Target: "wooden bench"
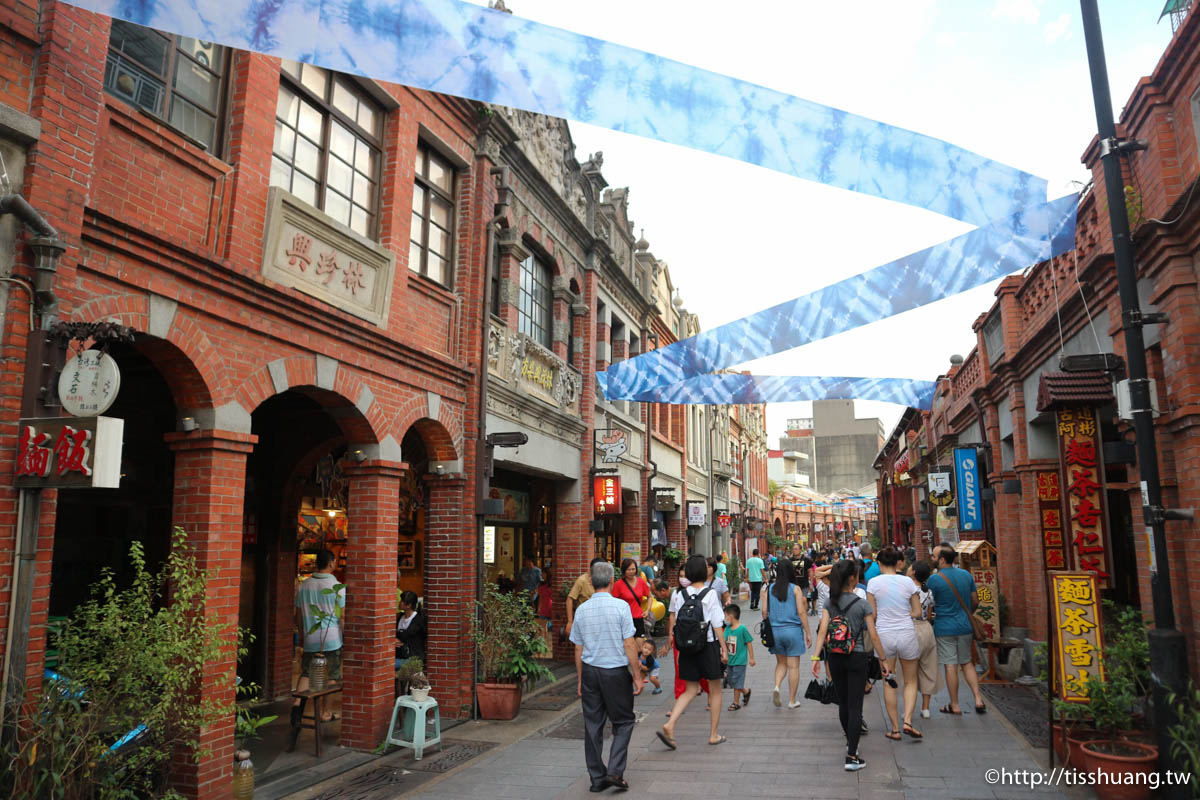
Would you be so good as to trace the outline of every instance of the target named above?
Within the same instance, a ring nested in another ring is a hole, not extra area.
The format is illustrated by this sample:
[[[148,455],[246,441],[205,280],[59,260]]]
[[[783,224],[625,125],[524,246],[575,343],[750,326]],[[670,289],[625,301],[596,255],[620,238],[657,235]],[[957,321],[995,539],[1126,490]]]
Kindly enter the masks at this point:
[[[291,697],[300,699],[301,719],[299,726],[292,727],[286,752],[294,752],[301,729],[310,729],[314,731],[315,743],[315,755],[320,758],[322,750],[321,726],[324,722],[321,718],[323,700],[334,694],[341,693],[343,688],[340,682],[319,690],[293,691]],[[304,715],[304,709],[308,701],[312,699],[313,715],[309,717]]]

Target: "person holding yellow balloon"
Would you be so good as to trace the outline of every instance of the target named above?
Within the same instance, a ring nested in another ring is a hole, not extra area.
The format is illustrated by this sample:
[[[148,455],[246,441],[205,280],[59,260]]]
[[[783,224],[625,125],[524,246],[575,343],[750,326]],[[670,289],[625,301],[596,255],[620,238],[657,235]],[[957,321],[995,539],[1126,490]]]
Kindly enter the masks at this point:
[[[647,636],[645,620],[646,613],[645,609],[651,596],[651,588],[645,578],[640,574],[636,560],[632,558],[624,558],[621,563],[619,579],[615,581],[611,592],[614,597],[625,601],[629,604],[635,629],[635,637],[640,638]]]

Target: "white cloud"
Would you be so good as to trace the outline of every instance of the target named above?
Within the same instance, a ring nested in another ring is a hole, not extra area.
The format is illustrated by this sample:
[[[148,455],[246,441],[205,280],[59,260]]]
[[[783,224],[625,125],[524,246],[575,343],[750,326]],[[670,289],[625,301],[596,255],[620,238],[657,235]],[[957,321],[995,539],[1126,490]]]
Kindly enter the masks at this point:
[[[1064,12],[1056,19],[1046,25],[1043,31],[1044,39],[1047,44],[1053,44],[1065,37],[1070,38],[1071,31],[1070,31],[1072,20],[1070,14]]]
[[[1039,8],[1039,0],[998,0],[992,12],[993,16],[1015,22],[1022,22],[1033,24],[1037,23],[1040,15]]]

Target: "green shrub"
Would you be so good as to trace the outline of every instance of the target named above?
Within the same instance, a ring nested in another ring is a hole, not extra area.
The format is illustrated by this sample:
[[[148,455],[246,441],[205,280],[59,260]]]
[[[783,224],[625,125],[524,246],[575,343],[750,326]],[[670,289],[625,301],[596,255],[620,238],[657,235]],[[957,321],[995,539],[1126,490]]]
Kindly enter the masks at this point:
[[[173,754],[199,761],[210,753],[197,740],[201,729],[235,716],[233,669],[210,675],[206,665],[233,659],[234,626],[205,615],[207,576],[190,553],[185,532],[174,529],[170,554],[157,573],[148,572],[143,544],[136,542],[129,547],[133,581],[126,587],[118,586],[111,570],[104,570],[91,588],[91,597],[71,614],[52,644],[59,651],[59,680],[45,680],[39,693],[28,693],[1,751],[0,790],[14,798],[52,798],[56,800],[180,797],[166,785],[165,773]],[[142,724],[147,732],[137,744],[111,754],[111,745]],[[203,682],[209,689],[203,698],[195,689]],[[214,700],[226,688],[228,700]]]

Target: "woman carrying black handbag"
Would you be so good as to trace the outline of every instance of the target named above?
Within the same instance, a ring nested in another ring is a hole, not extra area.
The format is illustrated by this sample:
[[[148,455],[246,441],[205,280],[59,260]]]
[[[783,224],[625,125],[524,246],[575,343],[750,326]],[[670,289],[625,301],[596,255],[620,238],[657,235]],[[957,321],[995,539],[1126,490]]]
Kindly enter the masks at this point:
[[[764,588],[761,603],[766,610],[764,617],[764,625],[769,625],[774,644],[768,649],[777,659],[773,697],[774,706],[782,706],[781,687],[786,673],[789,685],[789,708],[794,709],[802,704],[796,699],[800,686],[800,658],[811,644],[812,636],[808,623],[807,604],[802,591],[793,581],[793,564],[788,558],[779,558],[776,565],[776,576],[773,582]]]

